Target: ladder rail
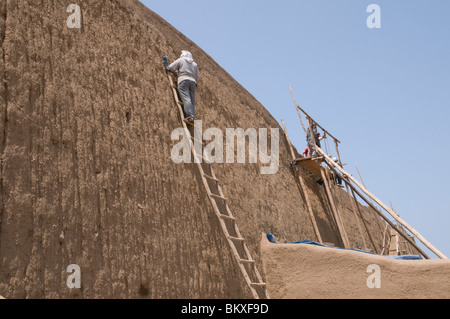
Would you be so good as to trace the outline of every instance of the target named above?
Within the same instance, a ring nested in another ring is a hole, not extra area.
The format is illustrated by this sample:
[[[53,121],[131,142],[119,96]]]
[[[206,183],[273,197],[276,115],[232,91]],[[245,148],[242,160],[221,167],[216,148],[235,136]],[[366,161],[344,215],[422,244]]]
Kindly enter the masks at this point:
[[[166,72],[169,80],[170,85],[182,122],[184,132],[189,141],[191,152],[194,157],[194,162],[199,170],[202,182],[215,214],[219,221],[220,226],[231,249],[233,255],[238,264],[240,270],[244,277],[246,283],[255,299],[261,299],[255,287],[260,287],[264,288],[264,296],[269,300],[269,295],[267,290],[267,286],[257,268],[255,260],[253,259],[244,239],[241,234],[237,225],[236,220],[231,211],[228,204],[219,181],[207,156],[206,157],[202,154],[198,154],[195,149],[193,138],[184,119],[184,113],[182,109],[182,104],[178,97],[177,89],[169,72]],[[250,264],[258,282],[254,282],[250,277],[244,264]],[[236,246],[235,241],[241,243],[247,259],[241,258]],[[228,220],[233,224],[236,236],[231,236],[225,221]],[[200,159],[205,159],[210,169],[210,175],[206,174],[204,170]],[[219,194],[213,193],[208,181],[214,182]],[[222,213],[216,201],[220,200],[225,208],[227,214]]]
[[[252,266],[258,281],[258,283],[251,283],[254,284],[262,284],[265,282],[264,281],[256,266],[255,262]],[[244,241],[243,244],[243,248],[248,259],[249,260],[253,260],[253,259],[249,250]],[[237,223],[234,223],[235,232],[236,232],[238,238],[243,238],[242,234],[240,232],[238,226],[237,228]],[[227,202],[226,201],[225,206],[225,207],[229,216],[234,217],[231,211]],[[224,195],[222,188],[219,183],[218,188],[219,193],[221,196],[225,196]],[[265,284],[264,288],[264,292],[266,296],[268,299],[270,298],[267,290],[267,286]],[[213,177],[217,179],[213,170],[211,170],[212,174]]]

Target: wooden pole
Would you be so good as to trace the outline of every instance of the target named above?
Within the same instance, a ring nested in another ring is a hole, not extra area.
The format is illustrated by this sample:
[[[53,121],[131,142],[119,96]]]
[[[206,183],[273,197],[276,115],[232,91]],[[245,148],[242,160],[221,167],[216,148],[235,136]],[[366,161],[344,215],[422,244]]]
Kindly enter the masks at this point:
[[[365,188],[367,188],[362,177],[358,168],[358,167],[354,161],[354,164],[359,176],[364,187]]]
[[[348,239],[342,220],[332,196],[329,185],[328,177],[323,167],[322,166],[320,170],[322,176],[324,187],[329,200],[333,215],[334,215],[338,229],[344,248],[350,248],[350,245]]]
[[[367,204],[384,220],[386,221],[387,225],[391,226],[393,228],[398,231],[398,227],[387,218],[374,204],[363,196],[353,185],[349,184],[350,188]],[[429,259],[429,256],[419,247],[418,247],[416,243],[405,234],[401,234],[420,254],[424,256],[424,258]]]
[[[340,155],[338,144],[337,140],[333,138],[335,146],[335,148],[338,160],[341,167],[343,167],[343,165]]]
[[[363,180],[357,165],[355,164],[357,163],[354,163],[355,167],[357,170],[359,176],[364,187],[366,187],[365,182],[364,184],[364,180]]]
[[[323,243],[317,224],[312,208],[311,204],[310,203],[309,196],[306,191],[306,188],[305,183],[303,177],[299,174],[297,174],[303,193],[306,201],[307,207],[311,220],[315,234],[319,243],[323,244]],[[283,126],[286,139],[290,149],[291,155],[293,160],[295,160],[295,154],[291,143],[289,138],[285,124],[283,120],[281,120]]]
[[[320,127],[326,134],[330,136],[334,139],[339,143],[341,142],[331,134],[319,124],[305,111],[299,106],[297,104],[296,107],[302,111],[305,115],[308,119],[309,118],[315,122],[313,123],[317,123],[315,124]]]
[[[300,114],[298,107],[297,109],[297,105],[292,89],[290,85],[289,86],[293,100],[296,107],[296,110],[298,114],[299,118],[305,133],[305,135],[307,135],[307,131],[303,122],[301,115],[301,112]]]
[[[345,171],[338,165],[331,160],[319,147],[318,149],[320,154],[325,157],[327,164],[336,169],[344,176],[350,180],[360,188],[366,195],[377,203],[381,207],[391,215],[398,223],[402,225],[407,229],[425,245],[429,249],[434,253],[441,259],[448,259],[446,256],[430,243],[419,233],[415,229],[402,219],[393,211],[388,207],[380,200],[371,193],[352,176]]]
[[[360,210],[358,204],[354,191],[350,188],[351,191],[353,196],[350,195],[349,188],[349,187],[346,181],[346,185],[348,194],[352,201],[354,208],[356,205],[356,208],[358,212],[360,218],[363,222],[364,227],[368,235],[373,248],[375,253],[378,253],[378,249],[376,247],[375,243],[366,223]]]
[[[366,223],[364,219],[358,206],[357,200],[356,199],[353,192],[353,198],[350,192],[350,190],[348,185],[345,181],[346,190],[354,212],[358,227],[363,243],[364,246],[367,250],[367,244],[364,237],[359,220],[359,219],[356,212],[358,212],[359,216],[362,221],[370,240],[374,249],[375,253],[377,253],[377,249],[375,245],[373,240]],[[335,138],[334,141],[337,158],[341,167],[343,167],[343,164],[340,155],[338,143]]]
[[[364,249],[368,250],[367,249],[368,245],[367,245],[363,232],[360,221],[360,219],[362,220],[366,230],[368,233],[370,238],[370,233],[369,233],[365,222],[357,205],[353,199],[350,193],[350,190],[347,184],[348,183],[343,182],[345,183],[347,192],[348,198],[352,206],[352,210],[353,210],[359,233],[361,237]],[[376,252],[376,248],[374,246],[374,248]]]

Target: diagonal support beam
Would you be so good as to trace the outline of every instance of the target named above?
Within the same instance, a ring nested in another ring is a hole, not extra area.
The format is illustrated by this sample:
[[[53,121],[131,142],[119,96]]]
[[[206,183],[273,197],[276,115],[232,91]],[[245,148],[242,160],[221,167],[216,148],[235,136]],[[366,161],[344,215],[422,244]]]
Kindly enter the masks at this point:
[[[318,153],[323,156],[326,160],[327,165],[337,170],[346,178],[351,181],[361,189],[364,193],[381,207],[393,217],[399,224],[403,226],[407,229],[431,251],[435,254],[442,259],[449,259],[441,252],[429,242],[409,224],[398,216],[397,214],[380,200],[371,193],[352,176],[344,170],[336,163],[324,152],[318,146],[317,148]]]

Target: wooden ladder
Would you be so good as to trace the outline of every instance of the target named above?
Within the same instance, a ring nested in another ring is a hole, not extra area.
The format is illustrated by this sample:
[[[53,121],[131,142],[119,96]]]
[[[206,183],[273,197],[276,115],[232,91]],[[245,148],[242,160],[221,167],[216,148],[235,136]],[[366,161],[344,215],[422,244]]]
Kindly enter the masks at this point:
[[[390,228],[390,235],[389,246],[388,255],[391,256],[395,256],[400,255],[399,246],[399,237],[397,231],[392,228]]]
[[[238,228],[236,219],[229,208],[228,201],[224,194],[219,180],[216,176],[213,169],[211,161],[205,156],[196,152],[194,144],[194,138],[191,134],[187,125],[194,126],[193,124],[189,123],[184,120],[183,104],[179,99],[176,86],[170,72],[166,71],[170,85],[182,122],[185,134],[189,141],[191,151],[200,174],[206,192],[227,241],[237,262],[247,284],[250,289],[252,294],[255,299],[269,299],[269,295],[267,289],[267,285],[263,280],[256,266],[256,262],[252,257],[250,252]],[[202,143],[202,141],[196,140]]]

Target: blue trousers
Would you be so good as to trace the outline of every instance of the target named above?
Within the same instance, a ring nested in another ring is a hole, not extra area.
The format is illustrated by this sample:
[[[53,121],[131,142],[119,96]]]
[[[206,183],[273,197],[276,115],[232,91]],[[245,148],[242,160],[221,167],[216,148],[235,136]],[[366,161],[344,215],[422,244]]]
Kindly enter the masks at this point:
[[[197,87],[196,83],[190,80],[183,80],[178,86],[178,90],[179,94],[184,106],[184,111],[186,119],[191,117],[195,119],[195,101],[196,87]]]

